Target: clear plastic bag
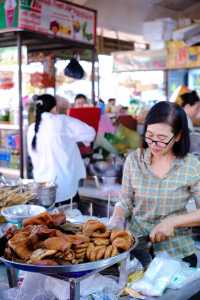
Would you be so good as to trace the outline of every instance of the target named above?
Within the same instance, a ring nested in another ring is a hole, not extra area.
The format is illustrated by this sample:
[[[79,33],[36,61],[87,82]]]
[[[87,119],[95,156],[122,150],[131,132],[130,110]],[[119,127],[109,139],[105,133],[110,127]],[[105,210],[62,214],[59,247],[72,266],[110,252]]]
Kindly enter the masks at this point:
[[[200,268],[193,268],[186,265],[185,266],[183,265],[181,269],[181,270],[174,275],[170,283],[169,288],[174,289],[179,289],[188,284],[200,278]]]
[[[24,272],[24,279],[21,287],[19,290],[16,298],[13,299],[18,300],[57,300],[56,296],[53,294],[50,288],[45,289],[46,285],[45,283],[48,277],[49,276],[46,276],[41,274],[28,272]]]
[[[146,272],[145,273],[143,278],[131,284],[131,288],[143,294],[143,295],[152,296],[161,296],[166,288],[168,287],[174,275],[181,270],[182,266],[184,263],[181,261],[177,260],[173,258],[165,252],[163,252],[155,257],[150,264]]]
[[[3,300],[16,300],[18,296],[19,290],[19,288],[9,288],[5,289],[0,289],[0,299]]]
[[[21,289],[19,290],[17,298],[11,298],[18,300],[66,300],[69,295],[69,282],[40,274],[36,273],[31,273],[26,272],[24,278]],[[118,283],[113,279],[106,276],[103,276],[99,274],[95,274],[81,281],[80,287],[80,291],[81,297],[86,298],[90,295],[96,295],[98,297],[106,293],[110,295],[110,296],[106,298],[102,296],[102,298],[95,298],[100,299],[115,300],[114,296],[118,291]],[[113,297],[112,299],[111,294]]]

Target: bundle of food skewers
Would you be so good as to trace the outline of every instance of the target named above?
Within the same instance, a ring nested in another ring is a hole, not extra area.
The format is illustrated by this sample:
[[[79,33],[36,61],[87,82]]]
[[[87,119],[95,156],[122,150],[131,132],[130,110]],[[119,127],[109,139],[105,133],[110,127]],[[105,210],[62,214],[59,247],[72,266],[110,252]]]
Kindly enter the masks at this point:
[[[97,261],[101,259],[105,259],[119,254],[130,249],[133,245],[135,241],[131,234],[127,231],[117,230],[110,230],[102,223],[97,220],[89,220],[82,225],[75,225],[70,223],[66,223],[66,218],[63,213],[49,214],[47,211],[37,216],[27,219],[23,223],[23,228],[17,229],[12,227],[6,234],[4,238],[5,244],[4,251],[0,253],[7,259],[30,264],[43,265],[51,265],[74,264]]]
[[[22,191],[21,187],[20,186],[15,188],[9,187],[4,187],[0,188],[0,209],[4,208],[5,207],[11,206],[13,205],[24,204],[32,200],[36,196],[30,191]]]

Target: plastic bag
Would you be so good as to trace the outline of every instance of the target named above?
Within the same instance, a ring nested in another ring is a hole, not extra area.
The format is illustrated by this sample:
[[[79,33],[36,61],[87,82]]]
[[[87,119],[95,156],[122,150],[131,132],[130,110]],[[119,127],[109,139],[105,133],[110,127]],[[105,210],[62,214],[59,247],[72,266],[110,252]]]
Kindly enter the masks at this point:
[[[18,294],[19,292],[19,288],[8,288],[6,289],[0,289],[0,299],[3,300],[13,300],[17,299]]]
[[[24,277],[24,280],[21,289],[19,289],[18,297],[14,299],[19,300],[65,300],[69,297],[70,289],[69,282],[44,275],[36,273],[27,272]],[[118,285],[116,281],[111,278],[97,274],[95,274],[81,281],[80,288],[80,293],[82,297],[86,297],[92,294],[99,295],[106,292],[105,291],[108,287],[111,295],[115,295],[118,289]],[[110,297],[106,300],[115,300]],[[104,298],[98,298],[102,300]]]
[[[200,268],[193,268],[185,265],[185,266],[183,265],[180,271],[175,274],[172,279],[170,283],[169,288],[174,289],[179,289],[186,285],[187,284],[192,282],[200,278]]]
[[[70,62],[69,63],[65,68],[64,71],[64,75],[67,76],[71,77],[75,79],[81,79],[83,78],[85,74],[83,69],[82,67],[76,58],[71,58]]]
[[[146,272],[145,273],[143,278],[133,283],[130,287],[135,290],[143,294],[143,295],[152,296],[161,296],[166,288],[168,287],[174,275],[181,270],[182,266],[184,263],[175,259],[170,256],[165,252],[163,252],[155,257],[150,264]]]
[[[56,296],[52,293],[50,288],[44,288],[46,287],[45,283],[48,277],[44,275],[36,273],[27,272],[25,273],[24,271],[24,279],[21,288],[20,288],[16,298],[13,299],[20,300],[57,300]]]

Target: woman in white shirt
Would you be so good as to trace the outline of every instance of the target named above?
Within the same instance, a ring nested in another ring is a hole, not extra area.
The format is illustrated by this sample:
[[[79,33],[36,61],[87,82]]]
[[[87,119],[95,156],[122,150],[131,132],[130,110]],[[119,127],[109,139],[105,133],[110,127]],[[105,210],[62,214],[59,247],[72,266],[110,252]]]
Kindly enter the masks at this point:
[[[91,127],[77,119],[64,115],[58,115],[56,111],[56,98],[48,94],[43,94],[35,98],[36,108],[36,121],[28,127],[28,151],[32,161],[33,167],[33,175],[36,182],[52,181],[56,181],[58,187],[57,189],[56,202],[59,203],[74,197],[77,193],[79,182],[80,179],[85,178],[86,174],[85,168],[76,142],[82,142],[87,145],[94,140],[95,134],[95,130]]]

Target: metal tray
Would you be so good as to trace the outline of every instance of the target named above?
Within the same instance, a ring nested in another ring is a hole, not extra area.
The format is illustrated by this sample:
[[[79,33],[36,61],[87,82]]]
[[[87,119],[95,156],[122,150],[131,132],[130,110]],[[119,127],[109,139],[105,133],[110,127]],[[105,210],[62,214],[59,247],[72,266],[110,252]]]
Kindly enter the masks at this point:
[[[8,260],[3,257],[0,257],[0,261],[4,263],[8,268],[14,268],[30,272],[36,272],[49,275],[57,274],[63,274],[64,276],[69,278],[74,277],[80,277],[95,270],[102,269],[106,268],[119,262],[127,258],[130,252],[133,248],[132,248],[128,251],[124,252],[116,256],[106,259],[98,260],[98,261],[79,264],[71,265],[46,266],[40,266],[36,265],[17,262]]]
[[[99,270],[107,268],[126,259],[129,255],[130,252],[136,247],[138,242],[136,237],[135,242],[133,246],[127,251],[120,254],[107,259],[103,259],[93,262],[84,263],[80,264],[76,264],[72,265],[72,264],[53,266],[40,266],[36,265],[17,262],[8,260],[3,257],[0,256],[0,261],[4,263],[8,268],[14,268],[30,272],[36,272],[48,275],[58,275],[63,276],[66,278],[81,277],[88,273],[90,273],[96,270]]]

